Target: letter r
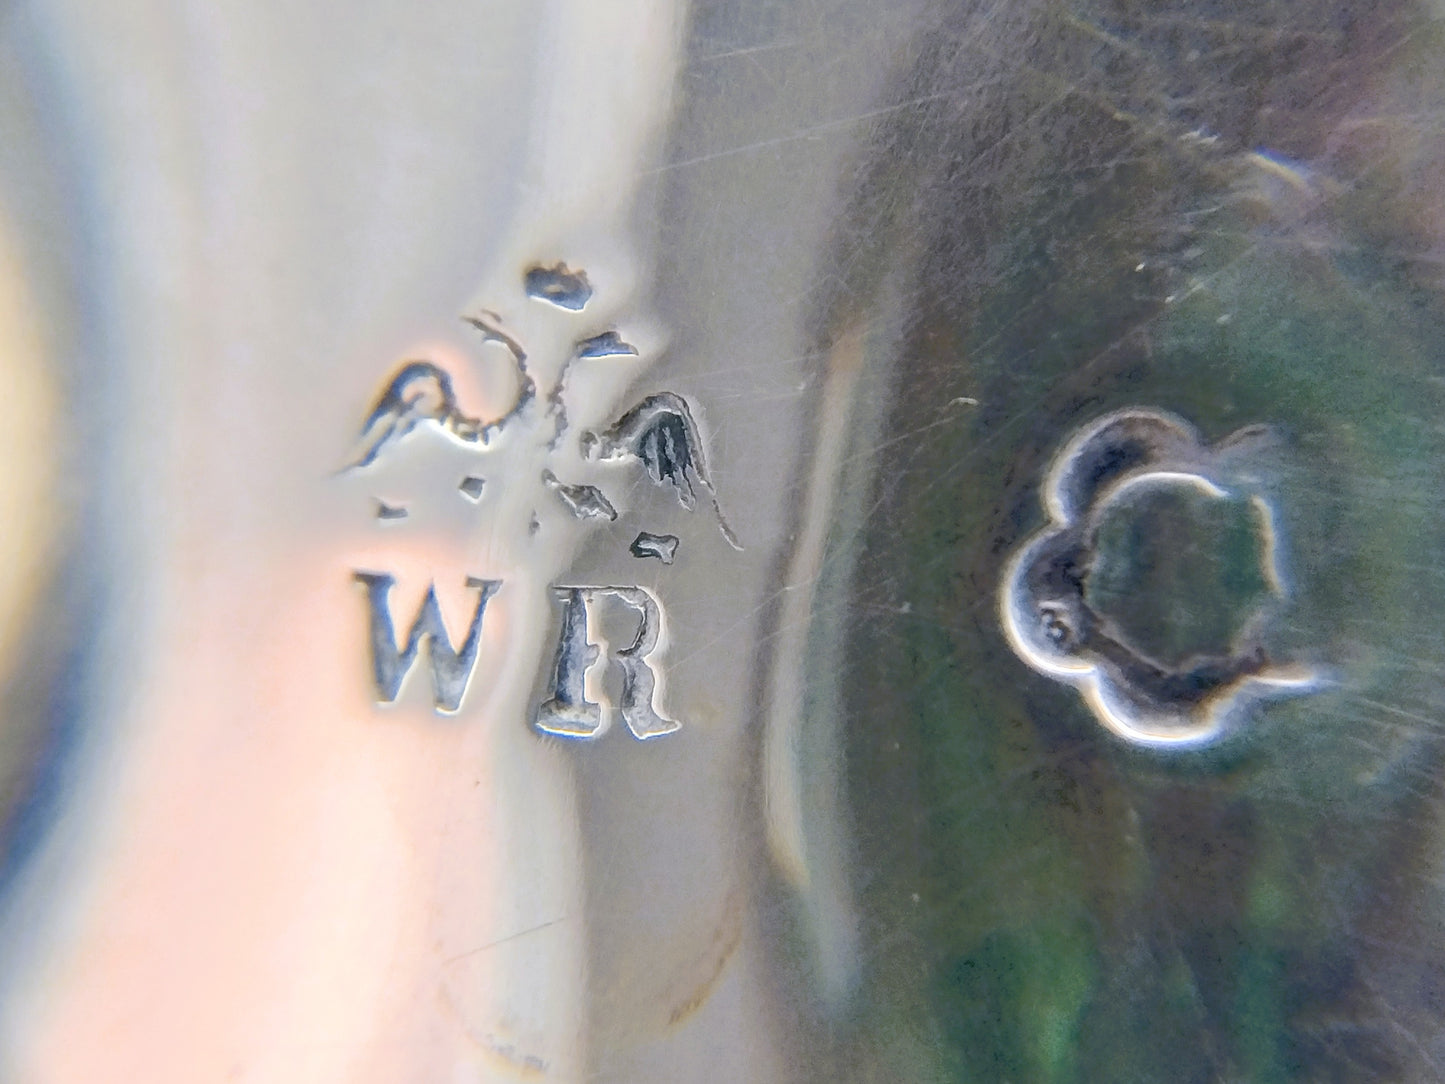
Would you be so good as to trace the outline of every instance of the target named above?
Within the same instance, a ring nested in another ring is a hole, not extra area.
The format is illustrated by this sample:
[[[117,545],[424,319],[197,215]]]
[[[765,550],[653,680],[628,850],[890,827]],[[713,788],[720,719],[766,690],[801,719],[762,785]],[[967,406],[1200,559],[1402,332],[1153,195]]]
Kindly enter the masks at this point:
[[[553,590],[563,604],[562,624],[548,695],[539,709],[535,724],[541,731],[571,738],[594,738],[600,736],[611,722],[613,707],[603,696],[598,703],[587,698],[587,676],[612,661],[620,668],[622,680],[618,712],[636,739],[646,740],[679,730],[681,724],[660,714],[656,704],[661,679],[650,659],[663,641],[663,615],[657,599],[643,587],[560,587]],[[616,598],[638,614],[637,632],[629,646],[614,652],[605,649],[605,642],[591,639],[593,625],[603,599]]]

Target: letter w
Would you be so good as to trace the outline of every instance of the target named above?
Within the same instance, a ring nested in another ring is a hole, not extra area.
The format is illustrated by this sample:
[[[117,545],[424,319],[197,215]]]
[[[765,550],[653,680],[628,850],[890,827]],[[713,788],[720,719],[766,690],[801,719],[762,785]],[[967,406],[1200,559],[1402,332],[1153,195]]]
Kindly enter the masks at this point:
[[[434,587],[430,586],[409,632],[405,648],[398,648],[388,596],[396,578],[388,574],[356,572],[355,579],[366,586],[370,612],[370,640],[374,683],[378,700],[383,703],[395,702],[405,678],[412,668],[423,640],[427,641],[435,704],[439,711],[450,713],[458,711],[474,669],[480,644],[480,633],[487,602],[500,586],[500,581],[488,581],[467,577],[467,586],[481,589],[466,636],[459,649],[453,648],[439,609]]]

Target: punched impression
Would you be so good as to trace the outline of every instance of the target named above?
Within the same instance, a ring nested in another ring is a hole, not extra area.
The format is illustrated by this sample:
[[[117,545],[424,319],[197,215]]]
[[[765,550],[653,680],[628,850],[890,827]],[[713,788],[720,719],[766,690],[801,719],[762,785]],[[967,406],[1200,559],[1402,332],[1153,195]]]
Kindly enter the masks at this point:
[[[1174,416],[1148,408],[1113,412],[1087,426],[1066,444],[1046,475],[1041,497],[1050,522],[1024,544],[1006,565],[999,594],[1002,627],[1014,651],[1035,670],[1078,688],[1099,721],[1115,734],[1134,743],[1161,746],[1204,744],[1224,734],[1252,700],[1309,689],[1319,683],[1311,667],[1273,659],[1264,639],[1270,620],[1287,599],[1273,506],[1244,473],[1228,469],[1268,436],[1263,426],[1244,429],[1208,447],[1191,426]]]

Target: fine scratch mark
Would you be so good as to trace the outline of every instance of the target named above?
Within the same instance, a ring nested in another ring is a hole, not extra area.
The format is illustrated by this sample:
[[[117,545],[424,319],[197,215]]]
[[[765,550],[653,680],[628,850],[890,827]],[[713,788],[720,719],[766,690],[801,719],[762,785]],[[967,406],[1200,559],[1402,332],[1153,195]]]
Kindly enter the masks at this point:
[[[803,39],[797,39],[731,48],[719,52],[703,55],[696,58],[696,63],[705,63],[775,51],[797,48],[804,44]]]
[[[952,93],[938,93],[917,98],[890,106],[826,122],[800,129],[789,134],[712,152],[665,164],[643,172],[641,176],[647,177],[694,166],[721,159],[794,142],[866,121],[877,119],[890,114],[951,97]]]
[[[563,915],[549,921],[526,928],[458,954],[444,960],[442,965],[446,966],[471,957],[499,946],[559,924],[569,919],[570,915]]]

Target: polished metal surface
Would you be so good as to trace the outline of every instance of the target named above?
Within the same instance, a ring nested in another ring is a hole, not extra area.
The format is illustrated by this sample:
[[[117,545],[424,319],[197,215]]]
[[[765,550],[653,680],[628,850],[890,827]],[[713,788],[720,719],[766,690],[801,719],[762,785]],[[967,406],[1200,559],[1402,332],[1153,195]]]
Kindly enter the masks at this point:
[[[779,0],[445,0],[431,4],[16,0],[0,8],[0,360],[7,394],[0,477],[0,1081],[611,1081],[1350,1082],[1445,1080],[1445,823],[1441,820],[1445,417],[1445,13],[1433,2]]]

